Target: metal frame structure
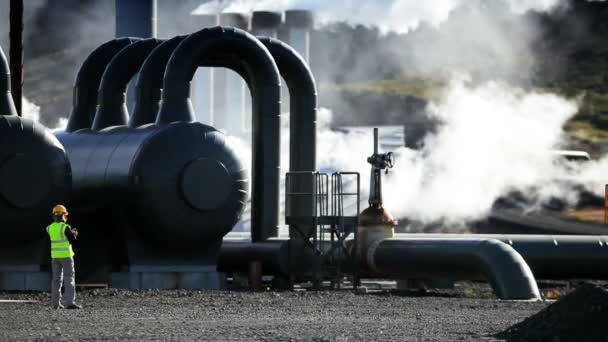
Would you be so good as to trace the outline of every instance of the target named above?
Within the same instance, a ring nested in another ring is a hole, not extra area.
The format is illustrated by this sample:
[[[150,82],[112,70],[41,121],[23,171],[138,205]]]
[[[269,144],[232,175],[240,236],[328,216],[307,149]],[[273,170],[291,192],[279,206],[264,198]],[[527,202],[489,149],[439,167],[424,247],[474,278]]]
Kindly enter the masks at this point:
[[[352,234],[355,241],[357,232],[360,197],[360,174],[356,172],[336,172],[332,174],[317,172],[303,171],[299,172],[287,172],[286,177],[285,202],[286,206],[285,217],[286,222],[292,229],[290,233],[290,239],[298,239],[303,241],[302,248],[311,250],[315,256],[316,262],[311,268],[309,274],[312,279],[314,288],[319,288],[323,279],[331,279],[330,286],[334,288],[339,288],[344,274],[342,266],[347,265],[349,274],[354,275],[353,286],[357,286],[358,280],[357,264],[355,256],[356,246],[350,250],[345,242]],[[345,212],[345,199],[355,197],[354,213]],[[346,184],[350,184],[357,189],[351,192]],[[299,210],[298,205],[310,207],[302,211]],[[307,188],[302,188],[302,184],[306,184]]]

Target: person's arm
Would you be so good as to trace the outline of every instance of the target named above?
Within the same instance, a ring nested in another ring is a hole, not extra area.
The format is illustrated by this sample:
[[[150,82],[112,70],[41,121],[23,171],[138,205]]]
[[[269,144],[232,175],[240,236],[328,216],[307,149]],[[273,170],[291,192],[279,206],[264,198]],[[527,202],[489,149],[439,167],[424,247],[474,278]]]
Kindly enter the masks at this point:
[[[66,237],[70,243],[70,244],[74,244],[77,238],[77,231],[69,225],[67,224],[65,224],[66,227],[64,232]]]

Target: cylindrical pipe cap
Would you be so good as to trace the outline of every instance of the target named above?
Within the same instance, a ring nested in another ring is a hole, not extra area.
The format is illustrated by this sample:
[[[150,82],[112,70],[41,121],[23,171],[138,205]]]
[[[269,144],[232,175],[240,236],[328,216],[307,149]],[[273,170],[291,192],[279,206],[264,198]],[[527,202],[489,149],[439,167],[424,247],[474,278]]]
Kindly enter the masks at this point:
[[[252,15],[252,30],[269,29],[278,29],[282,22],[282,14],[278,12],[264,11],[255,11]]]
[[[289,10],[285,12],[285,25],[288,27],[293,27],[309,29],[313,27],[314,23],[314,16],[312,11],[306,10]]]

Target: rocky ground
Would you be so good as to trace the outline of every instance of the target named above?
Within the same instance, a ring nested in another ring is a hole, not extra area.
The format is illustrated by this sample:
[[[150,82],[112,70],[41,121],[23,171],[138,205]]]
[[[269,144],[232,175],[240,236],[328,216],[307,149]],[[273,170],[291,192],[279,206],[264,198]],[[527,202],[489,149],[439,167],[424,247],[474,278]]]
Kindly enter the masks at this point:
[[[84,306],[84,310],[51,310],[49,293],[30,293],[0,292],[0,341],[7,341],[185,341],[458,341],[496,341],[493,335],[538,312],[547,306],[547,302],[500,301],[494,298],[488,288],[481,285],[460,286],[450,291],[416,292],[370,291],[361,294],[346,290],[334,291],[307,291],[279,292],[154,290],[134,291],[111,289],[79,291],[78,301]],[[5,302],[18,299],[37,301],[32,303]]]

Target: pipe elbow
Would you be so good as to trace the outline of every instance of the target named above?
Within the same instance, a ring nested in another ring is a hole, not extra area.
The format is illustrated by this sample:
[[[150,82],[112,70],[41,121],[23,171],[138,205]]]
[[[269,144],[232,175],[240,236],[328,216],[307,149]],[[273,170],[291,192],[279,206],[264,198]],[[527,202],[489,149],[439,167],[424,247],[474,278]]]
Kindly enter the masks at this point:
[[[512,299],[540,299],[540,294],[533,274],[530,268],[521,255],[511,246],[501,241],[495,239],[479,240],[475,255],[481,269],[479,270],[493,286],[498,297]]]

